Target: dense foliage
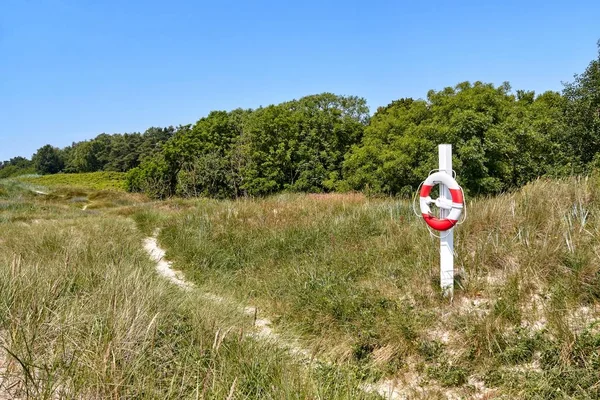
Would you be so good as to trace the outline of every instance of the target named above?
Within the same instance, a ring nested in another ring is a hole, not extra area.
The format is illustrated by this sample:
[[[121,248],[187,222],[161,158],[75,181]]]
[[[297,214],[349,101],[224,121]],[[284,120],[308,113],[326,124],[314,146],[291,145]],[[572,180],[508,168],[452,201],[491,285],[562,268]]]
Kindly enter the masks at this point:
[[[368,110],[365,100],[357,97],[345,97],[326,93],[253,110],[216,111],[201,119],[193,126],[182,129],[165,145],[162,153],[145,161],[140,167],[131,171],[129,176],[130,190],[144,191],[158,197],[174,194],[225,197],[245,195],[265,195],[283,190],[320,192],[333,189],[340,178],[344,156],[352,145],[359,143],[368,119]]]
[[[353,96],[341,96],[325,93],[252,110],[214,111],[194,124],[167,128],[151,128],[142,134],[101,134],[93,140],[75,143],[64,150],[45,145],[31,158],[37,172],[44,174],[60,172],[129,171],[126,185],[129,191],[140,191],[159,198],[175,195],[225,198],[266,195],[281,191],[320,192],[354,190],[391,195],[412,193],[428,172],[436,167],[436,146],[441,143],[454,144],[454,168],[460,171],[459,181],[470,194],[497,193],[519,187],[541,175],[562,176],[586,171],[600,164],[600,41],[599,54],[573,82],[565,84],[563,93],[548,92],[538,95],[531,91],[513,90],[507,82],[499,86],[481,82],[465,82],[438,91],[430,90],[425,99],[403,98],[377,110],[371,118],[365,99]],[[0,166],[0,174],[10,175],[27,168],[13,167],[11,161]]]
[[[178,130],[174,127],[162,128],[151,127],[142,134],[138,133],[109,135],[104,133],[91,140],[74,143],[62,149],[56,148],[50,145],[46,145],[41,148],[33,155],[32,160],[38,173],[43,174],[51,174],[59,172],[77,173],[102,171],[125,172],[138,166],[143,160],[160,152],[164,143]]]
[[[412,193],[430,170],[437,168],[437,155],[436,146],[441,143],[453,143],[455,156],[454,168],[460,171],[460,182],[469,191],[477,193],[493,193],[520,186],[536,177],[552,171],[558,166],[556,161],[562,158],[557,140],[563,132],[561,121],[563,102],[559,93],[548,92],[536,97],[533,92],[517,91],[516,95],[510,93],[510,87],[507,83],[497,88],[491,84],[463,82],[455,87],[428,93],[427,100],[402,99],[378,110],[373,117],[361,143],[353,147],[345,159],[344,170],[348,185],[355,189],[392,194],[405,192]]]
[[[64,169],[64,156],[61,150],[48,144],[39,149],[33,156],[32,158],[36,171],[42,174],[54,174],[60,172]]]
[[[21,175],[29,173],[34,173],[35,169],[33,165],[33,162],[24,157],[15,157],[3,162],[0,160],[0,179],[7,178],[12,176]]]
[[[574,82],[566,84],[563,92],[566,102],[565,120],[569,130],[568,140],[564,143],[569,149],[575,168],[581,168],[592,161],[597,165],[600,161],[598,154],[600,150],[600,40],[598,44],[599,53],[597,58],[590,63],[584,73],[575,76]]]

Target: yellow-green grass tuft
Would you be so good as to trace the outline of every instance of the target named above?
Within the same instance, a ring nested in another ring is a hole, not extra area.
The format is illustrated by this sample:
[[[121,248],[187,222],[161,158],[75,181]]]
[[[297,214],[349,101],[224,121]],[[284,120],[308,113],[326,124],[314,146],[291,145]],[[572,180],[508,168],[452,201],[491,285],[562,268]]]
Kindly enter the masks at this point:
[[[90,173],[65,173],[49,175],[20,177],[19,180],[33,184],[52,188],[65,187],[74,188],[78,188],[86,190],[108,190],[125,191],[125,173],[117,172],[92,172]]]

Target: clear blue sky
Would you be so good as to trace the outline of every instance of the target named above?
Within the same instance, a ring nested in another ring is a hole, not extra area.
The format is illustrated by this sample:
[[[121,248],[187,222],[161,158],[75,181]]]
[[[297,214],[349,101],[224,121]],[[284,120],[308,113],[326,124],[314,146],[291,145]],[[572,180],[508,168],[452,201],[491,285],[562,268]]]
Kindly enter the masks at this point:
[[[0,0],[0,161],[19,155],[30,157],[36,149],[47,143],[62,147],[103,133],[143,131],[149,127],[191,123],[215,109],[253,108],[326,91],[365,97],[373,113],[377,107],[402,97],[424,98],[429,89],[440,89],[465,80],[498,83],[509,81],[515,89],[558,90],[597,55],[596,42],[600,37],[600,1],[390,1],[320,0],[287,1],[69,0]]]

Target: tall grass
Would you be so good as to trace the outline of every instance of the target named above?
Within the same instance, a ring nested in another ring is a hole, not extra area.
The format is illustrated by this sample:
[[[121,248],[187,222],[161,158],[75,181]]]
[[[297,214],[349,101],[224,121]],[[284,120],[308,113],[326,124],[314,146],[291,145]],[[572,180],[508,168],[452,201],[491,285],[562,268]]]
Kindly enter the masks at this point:
[[[500,395],[525,398],[600,398],[599,329],[600,269],[598,180],[594,177],[536,181],[518,192],[469,201],[469,219],[456,229],[456,294],[452,303],[440,296],[438,240],[430,236],[421,219],[413,215],[410,204],[392,199],[368,199],[357,195],[337,196],[285,195],[254,201],[225,201],[197,200],[195,207],[175,213],[146,209],[144,220],[164,226],[160,238],[177,267],[202,287],[254,303],[270,311],[282,329],[291,329],[306,339],[312,348],[337,361],[355,365],[363,376],[419,376],[416,386],[452,387],[464,396],[472,396],[476,381],[486,385]]]
[[[600,398],[600,249],[598,242],[600,225],[599,180],[595,177],[557,180],[539,180],[514,193],[469,201],[469,219],[455,230],[456,291],[452,302],[440,296],[438,239],[432,237],[406,201],[373,199],[357,195],[283,195],[261,200],[218,201],[205,199],[150,202],[134,195],[63,188],[44,196],[30,192],[20,183],[0,181],[0,339],[5,352],[0,357],[1,388],[14,398],[368,398],[358,387],[381,379],[396,380],[410,398],[474,397],[583,399]],[[235,307],[207,301],[202,292],[216,293],[257,307],[274,321],[276,330],[297,336],[320,361],[307,368],[276,346],[245,336],[253,318],[240,316]],[[158,278],[141,246],[141,239],[161,227],[159,239],[170,260],[198,285],[198,291],[181,292]],[[82,204],[96,206],[83,212]]]
[[[14,219],[10,216],[21,211],[5,208],[0,219],[0,372],[0,397],[45,399],[64,398],[164,399],[321,398],[369,398],[358,387],[357,380],[336,367],[318,366],[308,369],[270,343],[258,341],[245,335],[252,322],[227,306],[208,302],[196,292],[182,292],[159,277],[141,246],[143,235],[132,220],[100,210],[85,212],[72,209],[69,201],[63,198],[48,199],[16,191],[3,200],[17,208],[26,198],[33,214],[53,203],[52,218],[36,221],[29,218]]]

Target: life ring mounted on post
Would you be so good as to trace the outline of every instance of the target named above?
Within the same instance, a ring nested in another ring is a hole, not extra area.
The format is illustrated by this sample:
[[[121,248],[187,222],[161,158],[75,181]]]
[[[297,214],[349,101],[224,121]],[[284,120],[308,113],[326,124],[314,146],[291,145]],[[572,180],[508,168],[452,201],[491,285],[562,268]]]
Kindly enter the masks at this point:
[[[428,176],[422,185],[420,192],[420,207],[421,213],[426,223],[432,228],[438,231],[445,231],[450,229],[455,226],[458,222],[464,206],[464,196],[461,188],[452,176],[442,171],[438,171]],[[431,199],[430,194],[433,187],[439,183],[444,184],[449,190],[451,197],[451,201],[441,196],[435,200]],[[433,202],[439,209],[445,209],[450,211],[447,217],[442,219],[436,217],[432,215],[430,206]]]

